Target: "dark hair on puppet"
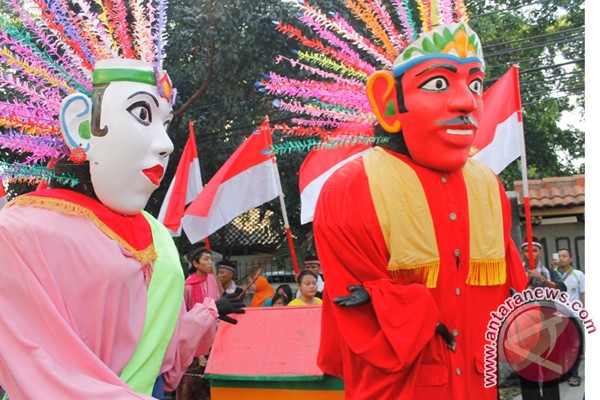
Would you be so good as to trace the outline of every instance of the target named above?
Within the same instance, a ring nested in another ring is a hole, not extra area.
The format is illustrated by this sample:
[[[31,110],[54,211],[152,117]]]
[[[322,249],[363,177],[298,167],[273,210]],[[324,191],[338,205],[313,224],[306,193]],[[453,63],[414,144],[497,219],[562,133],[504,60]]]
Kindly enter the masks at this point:
[[[389,140],[378,143],[378,146],[385,148],[397,153],[405,155],[410,157],[410,154],[408,150],[402,131],[397,133],[391,134],[383,129],[378,123],[375,127],[374,133],[375,137],[385,137]]]
[[[61,182],[59,180],[53,179],[49,182],[49,187],[56,188],[69,189],[83,194],[98,200],[98,199],[94,191],[91,179],[89,162],[77,163],[72,162],[69,158],[65,158],[57,161],[53,168],[54,173],[58,176],[70,176],[76,179],[78,183],[73,186],[67,183]]]

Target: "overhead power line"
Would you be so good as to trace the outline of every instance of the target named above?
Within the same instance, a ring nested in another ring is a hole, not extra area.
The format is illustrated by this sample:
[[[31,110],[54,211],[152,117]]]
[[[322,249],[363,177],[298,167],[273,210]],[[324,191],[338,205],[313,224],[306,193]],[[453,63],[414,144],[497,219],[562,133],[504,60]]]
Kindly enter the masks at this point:
[[[567,37],[555,40],[541,42],[529,45],[522,46],[518,47],[505,49],[494,52],[488,53],[484,56],[489,57],[494,57],[498,56],[517,52],[524,51],[532,50],[538,48],[543,48],[547,47],[551,45],[557,45],[565,43],[573,42],[575,39],[584,41],[585,37],[583,33],[576,36],[571,37]]]
[[[585,26],[580,26],[582,27],[577,27],[554,32],[551,32],[543,34],[525,37],[525,38],[516,39],[504,42],[487,44],[482,46],[485,51],[491,47],[502,46],[510,44],[519,43],[525,41],[529,41],[556,35],[564,36],[566,34],[576,32],[585,31]]]
[[[567,95],[556,97],[549,97],[542,99],[527,101],[527,100],[522,102],[522,107],[526,107],[532,105],[545,103],[553,101],[557,101],[565,98],[569,98],[573,96],[577,96],[577,94],[572,94],[574,95]]]
[[[470,20],[472,20],[483,17],[512,11],[529,6],[540,5],[547,3],[552,0],[538,0],[540,1],[536,1],[529,3],[520,5],[492,11],[480,14],[470,16]]]
[[[527,93],[524,97],[528,99],[532,97],[535,97],[539,95],[548,95],[552,96],[552,94],[561,94],[565,93],[567,96],[582,89],[586,86],[583,84],[575,84],[577,85],[566,86],[565,88],[555,89],[550,92],[550,94],[547,90],[537,91],[538,92]]]
[[[576,59],[578,60],[567,61],[567,62],[555,64],[533,68],[523,69],[520,70],[520,75],[522,75],[538,71],[552,69],[568,65],[576,64],[585,62],[585,59]],[[499,79],[502,75],[486,79],[486,84],[490,84],[494,82]]]

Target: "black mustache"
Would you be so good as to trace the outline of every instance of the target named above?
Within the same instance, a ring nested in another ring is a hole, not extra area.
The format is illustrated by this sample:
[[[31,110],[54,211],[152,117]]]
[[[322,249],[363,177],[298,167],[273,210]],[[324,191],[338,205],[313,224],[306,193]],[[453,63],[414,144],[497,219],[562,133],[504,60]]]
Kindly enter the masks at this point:
[[[477,126],[477,125],[473,119],[469,116],[458,116],[445,121],[438,122],[435,124],[442,125],[459,125],[463,124],[468,125],[473,125]]]

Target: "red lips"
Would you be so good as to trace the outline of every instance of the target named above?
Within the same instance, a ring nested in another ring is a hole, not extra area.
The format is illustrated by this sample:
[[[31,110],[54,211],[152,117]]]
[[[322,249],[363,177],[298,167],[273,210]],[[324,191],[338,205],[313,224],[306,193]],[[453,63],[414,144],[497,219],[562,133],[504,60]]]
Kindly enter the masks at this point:
[[[164,174],[164,169],[161,165],[157,165],[151,168],[145,169],[144,168],[143,172],[154,185],[158,186]]]

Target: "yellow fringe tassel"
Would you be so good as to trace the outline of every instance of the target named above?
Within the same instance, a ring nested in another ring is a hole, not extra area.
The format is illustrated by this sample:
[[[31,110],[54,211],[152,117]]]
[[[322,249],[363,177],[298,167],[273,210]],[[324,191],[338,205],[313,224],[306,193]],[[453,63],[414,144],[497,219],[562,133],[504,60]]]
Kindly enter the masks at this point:
[[[504,259],[490,260],[477,260],[471,259],[469,273],[466,283],[470,285],[479,286],[483,286],[500,285],[506,283],[506,263]]]
[[[428,264],[413,266],[387,266],[394,280],[399,280],[402,284],[423,283],[429,288],[434,288],[436,287],[440,266],[440,262],[433,262]]]

